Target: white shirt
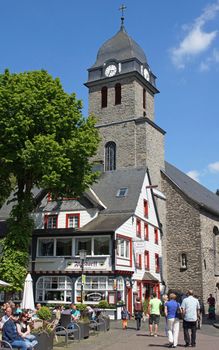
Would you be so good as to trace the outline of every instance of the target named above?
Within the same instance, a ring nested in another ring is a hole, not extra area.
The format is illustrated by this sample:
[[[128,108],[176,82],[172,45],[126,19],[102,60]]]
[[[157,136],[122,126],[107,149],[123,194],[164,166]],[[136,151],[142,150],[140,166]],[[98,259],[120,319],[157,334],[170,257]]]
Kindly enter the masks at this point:
[[[184,320],[189,322],[193,322],[197,321],[197,310],[201,309],[200,308],[200,305],[198,300],[192,296],[188,296],[187,298],[183,299],[181,306],[185,313],[184,318]]]

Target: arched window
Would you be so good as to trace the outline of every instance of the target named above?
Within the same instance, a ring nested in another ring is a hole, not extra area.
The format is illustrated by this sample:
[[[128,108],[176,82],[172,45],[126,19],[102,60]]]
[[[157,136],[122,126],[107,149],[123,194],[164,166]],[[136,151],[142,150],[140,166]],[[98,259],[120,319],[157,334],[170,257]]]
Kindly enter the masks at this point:
[[[143,89],[143,109],[146,109],[146,91],[147,90]]]
[[[108,90],[106,86],[102,88],[101,91],[101,107],[103,108],[107,107],[107,100]]]
[[[118,82],[115,86],[115,105],[121,104],[121,84],[119,83]]]
[[[105,148],[105,171],[109,171],[117,169],[116,168],[116,145],[113,141],[106,143]]]

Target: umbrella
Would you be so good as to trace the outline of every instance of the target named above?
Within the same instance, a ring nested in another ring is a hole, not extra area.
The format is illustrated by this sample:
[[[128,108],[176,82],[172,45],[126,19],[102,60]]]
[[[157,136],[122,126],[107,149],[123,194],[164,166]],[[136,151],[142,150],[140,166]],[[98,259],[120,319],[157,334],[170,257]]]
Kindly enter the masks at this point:
[[[33,291],[33,287],[32,278],[29,272],[25,280],[24,286],[23,297],[22,301],[21,306],[22,309],[33,310],[35,310],[34,302]]]
[[[11,285],[10,284],[4,281],[0,280],[0,286],[6,287]]]

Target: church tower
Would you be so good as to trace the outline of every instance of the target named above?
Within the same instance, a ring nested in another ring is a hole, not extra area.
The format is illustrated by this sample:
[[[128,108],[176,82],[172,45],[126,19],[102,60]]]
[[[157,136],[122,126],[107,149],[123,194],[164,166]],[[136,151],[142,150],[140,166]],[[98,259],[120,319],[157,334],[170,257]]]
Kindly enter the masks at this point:
[[[120,30],[110,39],[105,42],[100,48],[97,54],[96,62],[88,70],[88,80],[85,85],[89,88],[89,114],[93,114],[98,118],[97,127],[100,133],[101,141],[98,152],[94,160],[104,165],[104,171],[111,171],[126,167],[134,168],[132,167],[146,166],[149,168],[153,183],[160,185],[160,169],[164,167],[164,136],[165,132],[158,126],[154,122],[154,95],[159,92],[155,82],[156,78],[151,70],[144,52],[141,48],[127,33],[124,27],[124,17],[122,17]]]

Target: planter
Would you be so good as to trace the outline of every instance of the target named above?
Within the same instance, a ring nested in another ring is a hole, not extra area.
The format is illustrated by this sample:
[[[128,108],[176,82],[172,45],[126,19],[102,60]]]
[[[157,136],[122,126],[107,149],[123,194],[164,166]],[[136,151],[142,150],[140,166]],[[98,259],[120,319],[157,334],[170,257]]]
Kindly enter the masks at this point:
[[[117,318],[117,316],[116,309],[102,309],[104,315],[108,316],[110,320],[116,320]]]
[[[106,327],[106,330],[109,331],[110,327],[110,320],[109,316],[105,316],[104,319]]]
[[[81,335],[81,339],[84,339],[89,337],[89,332],[90,330],[89,323],[85,322],[86,323],[80,322],[78,322],[78,324],[80,328]]]
[[[34,347],[35,350],[52,350],[53,348],[53,346],[54,332],[51,332],[50,334],[46,332],[42,332],[42,333],[37,334],[33,334],[35,335],[38,342],[37,346]]]

